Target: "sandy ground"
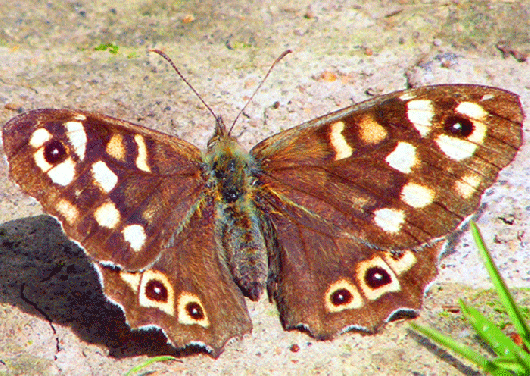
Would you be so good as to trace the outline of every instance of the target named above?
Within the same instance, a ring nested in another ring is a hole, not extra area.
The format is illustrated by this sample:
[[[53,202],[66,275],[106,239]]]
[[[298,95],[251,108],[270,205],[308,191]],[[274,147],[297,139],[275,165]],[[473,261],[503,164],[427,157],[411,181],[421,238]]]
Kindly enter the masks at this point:
[[[502,87],[518,94],[527,113],[530,107],[530,65],[522,58],[529,52],[530,2],[503,1],[436,1],[425,2],[273,1],[131,1],[122,7],[106,1],[49,2],[22,1],[0,3],[0,125],[22,110],[51,107],[76,108],[104,113],[176,135],[203,148],[213,129],[213,119],[161,58],[146,51],[152,47],[165,50],[214,110],[230,124],[272,62],[285,48],[294,50],[276,68],[236,126],[243,144],[249,148],[265,137],[322,114],[378,94],[418,85],[440,83],[476,83]],[[41,206],[26,196],[8,179],[6,162],[0,162],[0,351],[0,375],[119,375],[144,361],[147,356],[168,351],[158,333],[128,333],[119,311],[104,300],[94,272],[82,251],[65,239],[54,220],[42,214]],[[229,345],[217,361],[205,355],[193,355],[147,368],[158,375],[247,374],[441,375],[478,374],[476,370],[411,333],[406,322],[393,323],[373,337],[349,333],[329,342],[317,342],[303,333],[282,331],[276,308],[265,300],[248,304],[254,326],[253,334]],[[491,251],[511,287],[530,287],[528,221],[530,208],[528,155],[530,148],[525,144],[513,164],[503,171],[497,183],[484,195],[482,216],[478,220]],[[440,274],[427,297],[419,322],[439,329],[466,343],[475,342],[470,328],[451,310],[463,296],[479,305],[492,296],[479,289],[490,286],[468,233],[455,242],[454,251],[440,262]],[[107,43],[117,45],[117,54],[94,49]],[[529,291],[520,290],[517,296],[528,305]]]

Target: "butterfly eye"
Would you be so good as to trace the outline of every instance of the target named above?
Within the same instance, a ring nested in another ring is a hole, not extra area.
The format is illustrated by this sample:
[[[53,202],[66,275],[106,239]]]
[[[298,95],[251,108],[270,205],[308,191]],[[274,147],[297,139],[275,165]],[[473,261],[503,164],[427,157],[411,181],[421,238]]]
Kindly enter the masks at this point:
[[[227,170],[232,173],[236,171],[236,162],[234,160],[230,160],[227,165]]]
[[[389,284],[392,282],[392,278],[386,270],[378,266],[374,266],[374,267],[367,269],[364,278],[367,286],[373,289],[376,289]]]
[[[234,202],[242,195],[240,191],[234,188],[231,188],[223,190],[223,194],[222,194],[227,203],[231,203]]]
[[[473,123],[469,120],[462,117],[452,116],[447,119],[445,123],[445,128],[447,132],[454,136],[459,137],[466,138],[472,134],[474,129]]]
[[[225,174],[224,171],[217,169],[216,170],[214,166],[214,176],[218,179],[220,180],[225,178]]]
[[[149,299],[164,303],[168,301],[168,291],[162,282],[157,280],[150,280],[146,285],[145,290],[145,294]]]
[[[68,154],[66,149],[62,142],[55,140],[46,143],[44,150],[44,156],[47,163],[54,165],[63,162],[67,158]]]

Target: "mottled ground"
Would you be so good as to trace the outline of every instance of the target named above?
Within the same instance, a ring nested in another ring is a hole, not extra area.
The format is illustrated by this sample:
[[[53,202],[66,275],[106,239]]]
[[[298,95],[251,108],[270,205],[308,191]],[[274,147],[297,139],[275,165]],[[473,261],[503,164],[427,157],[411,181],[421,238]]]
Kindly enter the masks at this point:
[[[285,48],[294,50],[276,68],[236,126],[243,144],[249,147],[265,137],[319,115],[378,94],[418,85],[440,83],[478,83],[505,88],[519,94],[527,113],[530,106],[530,67],[524,56],[528,51],[530,8],[529,2],[493,1],[416,2],[346,1],[192,1],[180,3],[161,1],[127,2],[127,7],[104,2],[21,1],[0,3],[0,124],[15,116],[18,110],[49,107],[76,108],[106,113],[178,136],[203,148],[213,129],[213,118],[159,57],[146,52],[150,48],[161,48],[171,57],[215,111],[230,123],[273,61]],[[42,208],[8,180],[6,162],[0,163],[0,261],[0,375],[99,375],[122,374],[147,359],[143,356],[115,357],[134,350],[105,346],[121,335],[147,348],[149,343],[161,344],[160,338],[132,335],[120,326],[120,313],[106,303],[98,289],[96,276],[82,252],[64,239],[54,221],[40,215]],[[282,331],[275,307],[264,300],[248,304],[254,326],[253,334],[228,346],[217,361],[201,354],[149,367],[159,374],[249,374],[446,375],[473,374],[477,371],[410,333],[406,321],[390,324],[376,336],[344,335],[331,342],[317,342],[303,333]],[[497,263],[511,287],[530,287],[528,219],[530,209],[528,156],[530,149],[525,143],[515,162],[501,173],[498,183],[483,196],[484,209],[478,221]],[[440,262],[440,273],[427,299],[419,322],[435,327],[467,343],[475,342],[471,330],[451,309],[460,297],[477,300],[479,307],[489,296],[476,289],[490,286],[467,232],[455,242],[454,251]],[[112,43],[115,53],[94,49]],[[528,303],[528,292],[520,291],[519,298]],[[55,334],[43,313],[54,322]]]

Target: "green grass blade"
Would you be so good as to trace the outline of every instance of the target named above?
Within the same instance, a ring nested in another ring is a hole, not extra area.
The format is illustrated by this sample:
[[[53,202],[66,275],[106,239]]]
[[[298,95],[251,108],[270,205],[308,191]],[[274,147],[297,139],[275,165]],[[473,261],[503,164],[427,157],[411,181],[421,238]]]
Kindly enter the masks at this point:
[[[530,329],[524,320],[523,316],[518,306],[517,306],[504,281],[497,269],[488,251],[487,250],[482,237],[475,223],[472,220],[470,223],[471,231],[490,277],[495,287],[500,300],[502,304],[505,308],[515,328],[528,348],[530,348]]]
[[[504,367],[504,365],[511,365],[514,361],[511,359],[503,359],[499,366],[495,360],[490,360],[474,351],[470,348],[457,342],[450,337],[446,336],[435,330],[430,328],[424,327],[414,323],[410,323],[412,328],[434,341],[448,348],[463,357],[474,363],[488,373],[495,376],[514,376],[508,369],[514,369],[512,368]],[[524,373],[519,373],[519,375],[524,375]]]
[[[143,363],[133,368],[126,373],[125,376],[130,376],[140,371],[151,364],[156,362],[160,362],[170,360],[177,360],[177,358],[170,356],[160,356],[158,357],[154,357],[147,360]]]
[[[528,373],[525,367],[520,364],[517,360],[512,357],[499,357],[492,360],[492,362],[500,369],[510,370],[517,375],[524,375],[522,376],[528,375]]]
[[[498,356],[503,358],[506,364],[514,364],[509,369],[519,374],[526,375],[530,375],[530,354],[527,354],[522,348],[518,346],[507,336],[492,322],[483,316],[479,311],[472,307],[466,305],[460,300],[460,305],[463,313],[479,335],[495,352]]]
[[[423,327],[413,323],[410,325],[418,332],[446,347],[479,366],[486,372],[495,376],[516,375],[526,376],[530,375],[530,355],[517,345],[492,322],[486,318],[476,309],[468,306],[460,301],[463,314],[470,322],[476,331],[498,356],[496,359],[490,360],[469,348],[442,334],[433,329]],[[518,333],[526,346],[530,348],[530,330],[520,309],[515,302],[484,244],[482,237],[475,223],[471,222],[471,230],[476,243],[487,270],[497,291],[500,300]]]
[[[422,334],[436,342],[448,348],[484,369],[488,367],[488,363],[492,363],[488,359],[477,352],[466,346],[454,340],[450,337],[446,336],[434,329],[418,325],[414,323],[410,323],[411,327]]]

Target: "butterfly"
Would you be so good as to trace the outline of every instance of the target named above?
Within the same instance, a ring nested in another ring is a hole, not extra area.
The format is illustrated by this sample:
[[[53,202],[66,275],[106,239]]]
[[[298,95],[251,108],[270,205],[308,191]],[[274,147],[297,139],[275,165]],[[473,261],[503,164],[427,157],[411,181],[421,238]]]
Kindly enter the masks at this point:
[[[105,295],[123,309],[130,328],[159,327],[177,349],[199,344],[217,357],[228,341],[250,332],[252,327],[245,299],[257,300],[265,293],[276,303],[284,329],[299,329],[318,339],[328,339],[350,330],[373,332],[387,322],[419,312],[425,288],[435,278],[437,260],[445,239],[476,210],[483,192],[493,184],[500,170],[512,161],[521,145],[523,112],[517,95],[501,89],[476,85],[439,85],[409,89],[388,94],[330,113],[267,138],[247,152],[219,118],[205,152],[185,141],[123,120],[84,111],[57,109],[33,110],[14,118],[4,125],[3,140],[12,178],[26,193],[38,199],[45,211],[59,219],[67,236],[81,244],[99,272]]]

